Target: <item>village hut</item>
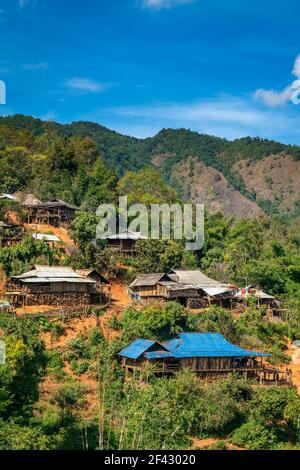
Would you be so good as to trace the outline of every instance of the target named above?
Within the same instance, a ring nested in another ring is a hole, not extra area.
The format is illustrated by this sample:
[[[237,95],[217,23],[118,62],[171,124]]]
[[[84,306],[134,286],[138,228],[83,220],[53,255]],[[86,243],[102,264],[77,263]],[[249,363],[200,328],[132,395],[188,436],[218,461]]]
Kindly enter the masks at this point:
[[[27,213],[26,218],[27,223],[34,224],[44,224],[51,225],[57,227],[61,226],[65,227],[69,226],[75,217],[76,213],[79,209],[79,208],[66,202],[59,199],[55,199],[48,202],[43,203],[31,204],[25,205]]]
[[[101,237],[102,240],[106,240],[106,244],[107,248],[114,249],[128,256],[133,256],[137,254],[137,242],[140,240],[144,240],[147,238],[141,234],[143,233],[128,230],[117,234],[113,234],[106,237],[106,236]]]
[[[96,304],[101,304],[105,297],[102,292],[97,290],[96,281],[79,274],[69,267],[55,266],[42,266],[36,265],[30,271],[26,272],[19,276],[12,276],[9,288],[5,294],[5,298],[13,298],[15,302],[19,302],[26,305],[44,305],[67,306],[76,306]]]
[[[217,304],[221,306],[227,307],[231,306],[232,300],[237,289],[237,286],[233,285],[225,284],[219,281],[210,278],[199,270],[173,270],[169,272],[169,277],[176,282],[184,286],[194,286],[194,288],[198,289],[198,295],[188,302],[188,307],[193,308],[200,308],[207,307],[212,304]]]
[[[258,308],[265,305],[267,309],[274,309],[279,308],[280,304],[275,297],[271,295],[266,293],[260,289],[252,285],[239,289],[236,293],[235,296],[237,303],[248,303],[252,299],[254,299]]]
[[[235,291],[235,287],[223,284],[217,281],[211,279],[198,270],[193,271],[172,271],[169,273],[164,273],[141,275],[136,278],[130,286],[130,290],[134,299],[147,303],[154,300],[165,301],[175,300],[182,304],[194,309],[207,307],[212,303],[217,303],[224,306],[230,304],[231,300],[234,296]]]
[[[126,377],[130,371],[152,369],[154,373],[163,374],[173,373],[188,368],[198,375],[206,378],[211,377],[222,376],[233,372],[242,373],[247,377],[259,378],[262,382],[266,380],[280,381],[288,379],[288,374],[281,373],[277,370],[263,364],[263,360],[272,356],[270,354],[254,351],[246,350],[227,341],[221,334],[215,333],[181,333],[176,337],[162,343],[145,339],[138,339],[134,341],[121,351],[119,355],[122,361],[122,366],[126,371]]]

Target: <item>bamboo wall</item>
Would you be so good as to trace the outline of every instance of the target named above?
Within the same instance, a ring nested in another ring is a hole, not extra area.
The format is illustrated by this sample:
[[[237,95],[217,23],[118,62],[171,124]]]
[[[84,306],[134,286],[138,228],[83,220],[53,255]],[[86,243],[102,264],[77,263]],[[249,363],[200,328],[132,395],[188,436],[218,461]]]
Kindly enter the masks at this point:
[[[180,360],[182,368],[190,368],[194,371],[203,371],[216,370],[220,370],[220,371],[233,368],[233,358],[206,357],[208,358],[185,358]]]
[[[27,289],[29,293],[49,293],[53,294],[58,293],[58,294],[65,293],[90,293],[91,289],[91,284],[85,283],[76,283],[62,282],[58,282],[52,283],[50,282],[46,284],[40,284],[36,283],[28,284],[25,283]]]

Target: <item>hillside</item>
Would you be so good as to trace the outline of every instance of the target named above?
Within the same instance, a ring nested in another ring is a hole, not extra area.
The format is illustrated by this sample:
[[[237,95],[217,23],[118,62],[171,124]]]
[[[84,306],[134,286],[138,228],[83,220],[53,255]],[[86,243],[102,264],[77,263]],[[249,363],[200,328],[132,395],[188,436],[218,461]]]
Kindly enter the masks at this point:
[[[299,216],[300,194],[299,190],[300,148],[296,146],[286,145],[277,142],[248,137],[231,141],[182,129],[174,130],[165,128],[152,138],[140,139],[122,135],[95,123],[87,122],[76,122],[64,125],[52,122],[46,122],[26,116],[18,115],[0,118],[0,148],[3,149],[7,146],[23,146],[35,151],[37,142],[39,151],[45,141],[52,141],[53,137],[66,141],[71,138],[92,139],[96,144],[97,149],[111,169],[121,176],[127,171],[136,171],[153,164],[160,172],[166,181],[172,184],[182,198],[206,204],[208,211],[220,210],[227,215],[232,215],[238,218],[245,217],[254,217],[263,212],[287,214],[292,217]]]

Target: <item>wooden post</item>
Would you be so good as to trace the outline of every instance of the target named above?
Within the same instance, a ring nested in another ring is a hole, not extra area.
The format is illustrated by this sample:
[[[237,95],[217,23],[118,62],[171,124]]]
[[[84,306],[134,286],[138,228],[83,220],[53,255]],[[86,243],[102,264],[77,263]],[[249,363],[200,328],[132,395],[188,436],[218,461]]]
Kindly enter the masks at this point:
[[[260,384],[262,387],[263,383],[263,371],[260,371]]]

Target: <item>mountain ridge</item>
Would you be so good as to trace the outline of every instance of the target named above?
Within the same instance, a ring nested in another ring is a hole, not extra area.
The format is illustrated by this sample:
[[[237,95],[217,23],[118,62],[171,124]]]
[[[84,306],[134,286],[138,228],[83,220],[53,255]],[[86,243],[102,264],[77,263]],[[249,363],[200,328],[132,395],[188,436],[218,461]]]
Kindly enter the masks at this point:
[[[246,137],[230,141],[224,138],[212,136],[185,129],[163,129],[154,136],[142,139],[123,135],[100,124],[86,121],[75,121],[69,124],[63,124],[22,115],[0,117],[0,134],[4,127],[35,136],[49,134],[57,135],[62,138],[81,137],[94,139],[98,150],[108,164],[120,177],[127,171],[138,171],[148,166],[153,166],[161,173],[165,180],[176,188],[185,199],[205,203],[210,211],[221,210],[227,215],[233,215],[238,218],[258,215],[264,212],[271,213],[283,213],[293,217],[300,215],[300,193],[297,188],[299,179],[294,176],[300,173],[300,146],[289,145],[266,139]],[[275,168],[279,160],[284,171]],[[202,195],[196,198],[195,191]],[[223,197],[225,201],[219,201]]]

